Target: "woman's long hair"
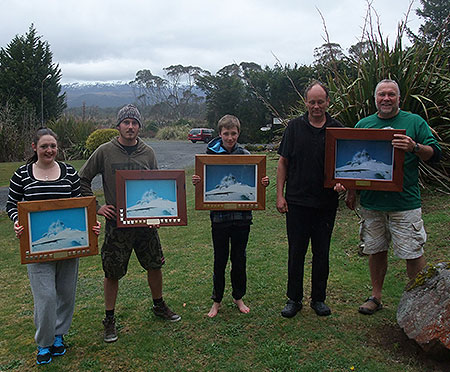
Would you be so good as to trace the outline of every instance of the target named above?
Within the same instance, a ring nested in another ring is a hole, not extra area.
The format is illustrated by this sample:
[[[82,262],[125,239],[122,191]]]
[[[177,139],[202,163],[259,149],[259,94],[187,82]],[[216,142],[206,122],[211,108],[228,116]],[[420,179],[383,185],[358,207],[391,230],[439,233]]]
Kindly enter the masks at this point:
[[[41,137],[45,135],[49,135],[55,138],[57,142],[58,138],[55,132],[54,132],[50,129],[46,127],[40,127],[36,132],[33,139],[33,143],[36,145]],[[34,153],[27,161],[27,164],[33,163],[37,162],[38,158],[37,153],[35,150]]]

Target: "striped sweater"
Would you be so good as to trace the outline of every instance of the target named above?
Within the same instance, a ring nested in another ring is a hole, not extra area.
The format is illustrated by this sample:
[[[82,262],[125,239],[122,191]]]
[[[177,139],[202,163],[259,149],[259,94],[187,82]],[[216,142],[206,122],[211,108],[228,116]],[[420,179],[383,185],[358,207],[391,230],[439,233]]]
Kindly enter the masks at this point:
[[[27,164],[23,165],[16,170],[10,181],[8,200],[6,204],[6,210],[11,220],[18,221],[18,212],[17,203],[23,200],[28,201],[67,198],[80,196],[80,179],[76,170],[70,165],[58,161],[61,171],[60,177],[57,180],[49,181],[36,180],[33,175],[32,164]]]

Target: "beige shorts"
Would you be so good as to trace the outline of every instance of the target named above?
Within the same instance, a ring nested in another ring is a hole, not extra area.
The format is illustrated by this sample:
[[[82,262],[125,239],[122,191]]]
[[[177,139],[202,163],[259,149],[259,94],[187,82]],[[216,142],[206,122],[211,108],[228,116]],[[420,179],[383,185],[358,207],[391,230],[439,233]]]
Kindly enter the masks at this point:
[[[393,212],[377,211],[361,208],[360,238],[364,245],[363,253],[368,254],[374,254],[388,250],[390,242],[392,239],[394,254],[401,259],[415,259],[421,257],[424,252],[423,247],[427,238],[421,214],[421,208],[405,211],[397,211]]]

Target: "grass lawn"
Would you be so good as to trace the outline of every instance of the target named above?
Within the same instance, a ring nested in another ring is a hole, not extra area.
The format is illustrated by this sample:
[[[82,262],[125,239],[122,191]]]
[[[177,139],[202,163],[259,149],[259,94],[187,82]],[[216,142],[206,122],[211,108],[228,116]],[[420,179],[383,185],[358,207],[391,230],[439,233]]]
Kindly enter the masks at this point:
[[[191,183],[187,181],[188,227],[161,227],[160,234],[166,259],[163,270],[165,299],[174,310],[182,316],[182,321],[172,324],[155,318],[150,310],[152,304],[144,273],[133,254],[127,276],[121,281],[116,310],[120,340],[112,344],[104,344],[102,320],[104,315],[102,282],[103,276],[100,256],[81,258],[75,312],[72,327],[66,338],[69,348],[65,356],[56,358],[50,365],[38,368],[47,371],[288,371],[314,372],[331,371],[386,372],[399,371],[403,372],[444,371],[444,365],[427,359],[417,347],[405,337],[396,322],[396,309],[406,282],[405,262],[390,256],[383,298],[385,308],[373,316],[363,316],[356,309],[370,293],[367,258],[358,256],[358,217],[341,204],[339,209],[332,243],[327,302],[334,312],[328,317],[317,317],[309,305],[311,254],[307,256],[305,274],[305,308],[292,319],[281,318],[280,312],[285,303],[287,272],[287,242],[284,218],[275,209],[275,156],[268,154],[268,173],[272,181],[267,191],[267,210],[255,212],[247,252],[248,289],[244,301],[252,308],[249,315],[240,314],[231,301],[231,289],[228,276],[222,309],[215,319],[204,317],[211,305],[213,255],[208,211],[194,211],[194,192]],[[0,280],[3,285],[0,294],[0,371],[35,371],[35,353],[33,314],[33,303],[25,266],[20,264],[17,241],[14,236],[11,223],[5,213],[0,213]],[[423,198],[424,221],[428,234],[425,257],[432,262],[449,260],[450,197],[426,189]],[[18,164],[12,164],[9,174],[2,163],[0,185],[5,186]],[[190,180],[192,170],[185,176]],[[78,168],[81,164],[72,163]]]

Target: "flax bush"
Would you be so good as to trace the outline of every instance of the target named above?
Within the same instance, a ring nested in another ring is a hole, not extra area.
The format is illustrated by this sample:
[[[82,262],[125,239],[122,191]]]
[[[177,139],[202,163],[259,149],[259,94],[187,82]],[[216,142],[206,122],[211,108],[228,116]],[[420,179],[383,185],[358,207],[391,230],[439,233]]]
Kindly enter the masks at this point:
[[[445,48],[443,34],[439,35],[432,45],[417,41],[411,47],[405,47],[403,43],[403,36],[406,30],[407,18],[399,24],[397,35],[392,47],[387,38],[383,39],[379,24],[374,30],[369,12],[364,30],[371,30],[364,33],[361,42],[367,48],[362,48],[359,53],[350,56],[346,58],[347,69],[335,69],[336,64],[330,63],[328,67],[327,80],[332,100],[330,111],[332,115],[351,128],[362,118],[376,112],[374,97],[374,90],[378,81],[388,78],[398,81],[401,93],[400,109],[418,114],[427,121],[443,149],[442,163],[433,165],[421,164],[421,178],[438,182],[445,190],[450,191],[450,104],[449,49]]]
[[[57,120],[48,122],[47,126],[53,130],[58,136],[58,141],[60,152],[64,160],[81,159],[85,159],[88,153],[86,147],[86,141],[89,135],[95,130],[97,125],[92,121],[87,121],[77,120],[71,116],[63,116]]]
[[[172,126],[166,126],[159,129],[156,135],[156,139],[161,140],[186,140],[190,127],[187,125],[174,125]]]

